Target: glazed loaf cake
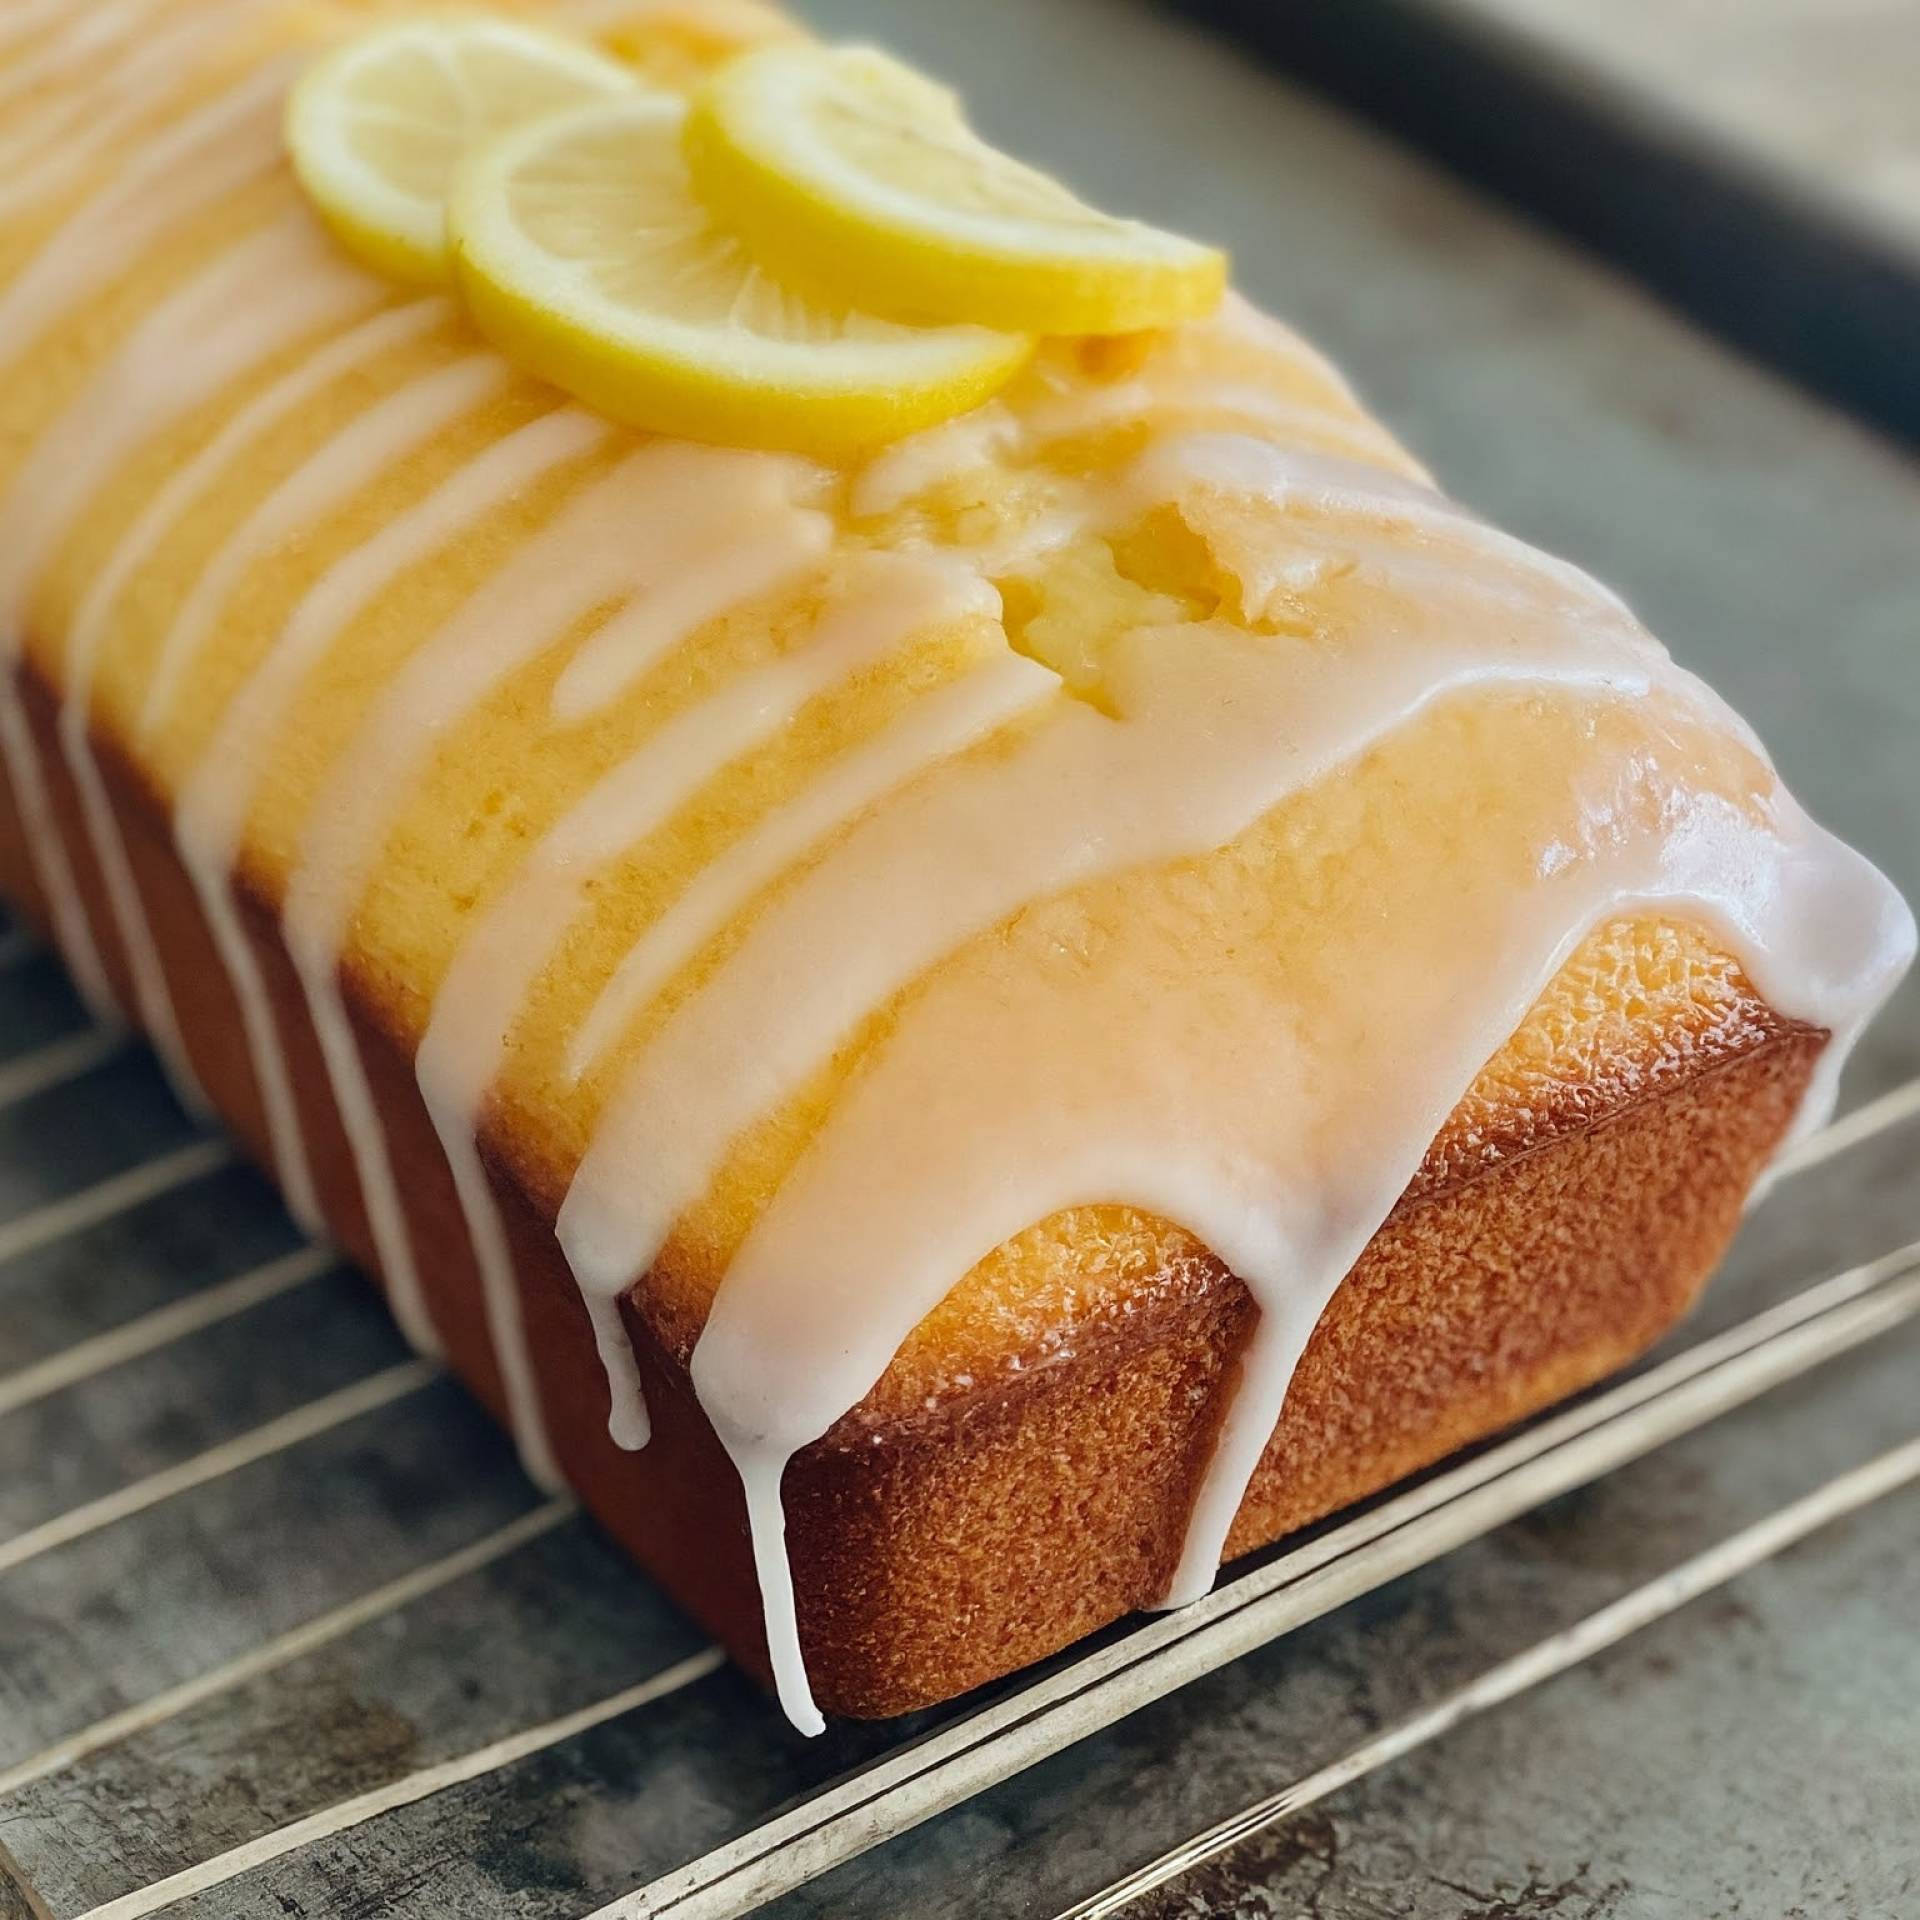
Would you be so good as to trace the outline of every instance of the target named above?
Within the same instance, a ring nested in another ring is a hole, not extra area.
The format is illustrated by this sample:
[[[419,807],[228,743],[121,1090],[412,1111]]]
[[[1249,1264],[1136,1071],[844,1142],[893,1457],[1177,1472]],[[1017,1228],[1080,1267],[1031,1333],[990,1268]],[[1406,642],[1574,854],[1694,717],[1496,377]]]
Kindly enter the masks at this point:
[[[289,1197],[382,1280],[401,1325],[512,1426],[530,1473],[561,1481],[794,1712],[893,1713],[941,1699],[1052,1651],[1130,1609],[1202,1592],[1217,1566],[1590,1382],[1647,1346],[1688,1307],[1778,1143],[1819,1113],[1840,1054],[1907,962],[1913,929],[1885,882],[1797,811],[1749,734],[1593,582],[1451,507],[1315,353],[1243,304],[1159,335],[1047,341],[1000,399],[898,444],[835,462],[635,436],[513,368],[439,295],[401,295],[348,262],[301,201],[280,146],[284,92],[340,9],[154,0],[121,46],[63,62],[57,7],[0,21],[0,136],[42,161],[0,183],[0,626],[14,647],[1,713],[9,789],[0,881],[59,944],[95,1005],[141,1023],[189,1098],[204,1095]],[[677,79],[770,17],[645,8],[621,44]]]

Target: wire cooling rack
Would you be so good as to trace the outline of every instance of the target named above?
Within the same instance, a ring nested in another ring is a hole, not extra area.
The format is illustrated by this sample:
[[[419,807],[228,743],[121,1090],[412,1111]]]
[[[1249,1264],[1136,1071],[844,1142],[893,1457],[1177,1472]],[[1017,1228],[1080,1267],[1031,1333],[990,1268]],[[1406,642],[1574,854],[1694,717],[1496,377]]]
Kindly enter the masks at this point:
[[[543,1498],[459,1387],[403,1349],[370,1288],[297,1233],[265,1184],[177,1111],[143,1051],[86,1024],[49,955],[0,924],[0,1920],[255,1919],[507,1920],[1013,1914],[1151,1919],[1230,1910],[1235,1860],[1283,1861],[1320,1806],[1408,1769],[1643,1634],[1862,1515],[1891,1530],[1920,1471],[1911,1380],[1920,1349],[1920,1099],[1911,996],[1870,1057],[1860,1102],[1801,1153],[1753,1218],[1695,1320],[1644,1365],[1553,1414],[1238,1567],[1200,1607],[1126,1622],[1039,1669],[927,1716],[804,1740],[566,1501]],[[1177,223],[1187,198],[1232,221],[1257,290],[1325,333],[1442,469],[1549,541],[1576,523],[1637,567],[1658,615],[1810,771],[1844,754],[1853,830],[1896,852],[1911,818],[1911,478],[1887,456],[1569,261],[1181,29],[1095,0],[978,0],[967,8],[818,0],[831,31],[887,33],[1028,127],[1053,162]],[[1799,632],[1844,606],[1848,640],[1815,698],[1751,675],[1758,624]],[[1532,436],[1494,429],[1475,396],[1492,392]],[[1685,1718],[1685,1674],[1660,1683]]]
[[[0,1882],[24,1914],[111,1920],[175,1911],[204,1915],[335,1912],[314,1889],[378,1862],[383,1912],[721,1919],[757,1910],[1200,1678],[1920,1317],[1920,1240],[1820,1276],[1743,1249],[1710,1314],[1649,1365],[1242,1568],[1193,1609],[1129,1621],[1035,1673],[916,1720],[803,1742],[564,1500],[541,1499],[455,1384],[400,1348],[366,1286],[296,1234],[264,1185],[171,1105],[145,1052],[83,1023],[50,958],[10,932],[0,953],[0,1232]],[[1901,1438],[1616,1594],[1063,1910],[1120,1915],[1208,1858],[1654,1621],[1829,1522],[1920,1477],[1920,1440]],[[1860,1106],[1800,1149],[1765,1207],[1784,1214],[1808,1187],[1911,1158],[1920,1135],[1920,1081]],[[558,1811],[564,1818],[530,1885],[527,1842]],[[601,1796],[597,1834],[581,1834],[582,1796]]]

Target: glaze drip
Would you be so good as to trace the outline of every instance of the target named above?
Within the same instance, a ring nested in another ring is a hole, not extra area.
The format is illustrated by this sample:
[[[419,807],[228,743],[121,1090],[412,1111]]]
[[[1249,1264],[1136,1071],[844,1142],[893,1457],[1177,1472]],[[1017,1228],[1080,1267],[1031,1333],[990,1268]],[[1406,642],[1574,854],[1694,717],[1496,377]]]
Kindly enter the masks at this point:
[[[0,296],[0,367],[11,367],[54,324],[112,285],[125,263],[170,230],[266,173],[278,160],[278,112],[293,63],[279,60],[261,68],[153,136],[110,184],[84,204],[31,254]],[[26,830],[24,838],[64,956],[95,1018],[112,1023],[119,1014],[56,820],[36,744],[19,701],[15,678],[23,638],[21,608],[0,620],[0,752]]]
[[[55,101],[33,126],[0,142],[0,218],[54,195],[154,112],[156,92],[178,85],[200,57],[231,38],[233,28],[257,3],[253,0],[200,0],[191,11],[127,34],[117,20],[111,31],[128,49],[124,57],[102,65],[100,97],[85,102]],[[83,37],[77,32],[70,37],[70,59],[92,58],[91,49],[72,46]],[[85,25],[100,24],[82,15]]]
[[[481,1101],[503,1063],[515,1017],[564,932],[585,905],[586,890],[599,870],[654,832],[713,775],[793,719],[804,704],[839,678],[884,655],[929,620],[956,612],[987,613],[991,593],[953,568],[897,556],[874,556],[860,581],[795,654],[749,674],[658,728],[630,757],[616,765],[533,850],[500,898],[470,933],[440,989],[418,1062],[422,1087],[444,1135],[471,1142]],[[649,1429],[635,1361],[612,1294],[582,1284],[609,1387],[611,1435],[629,1450],[645,1444]]]
[[[237,245],[150,315],[107,369],[41,440],[16,474],[7,510],[9,546],[0,586],[14,622],[21,623],[33,588],[64,529],[77,520],[86,502],[144,442],[186,417],[263,362],[371,304],[376,292],[364,277],[346,268],[298,213]],[[137,1012],[185,1104],[204,1112],[130,867],[84,738],[100,629],[76,625],[69,635],[61,739],[134,985]],[[63,932],[66,945],[98,953],[73,892],[61,889],[70,920]]]
[[[539,419],[488,448],[328,571],[306,592],[272,645],[232,699],[179,803],[175,831],[225,961],[255,1030],[270,1034],[274,1018],[231,891],[248,810],[302,682],[336,639],[399,577],[560,461],[579,453],[591,428],[573,416]],[[187,614],[169,637],[185,651],[200,642],[191,622],[196,611],[210,619],[222,592],[288,538],[497,391],[497,371],[483,359],[457,361],[377,404],[298,471],[256,511],[247,531],[208,572]],[[416,1347],[438,1350],[383,1134],[340,993],[334,954],[289,917],[287,938],[323,1054],[396,1316]],[[161,672],[181,656],[163,656]]]
[[[94,856],[106,878],[116,932],[138,978],[152,977],[142,991],[143,1022],[150,1006],[171,1026],[172,1013],[150,927],[108,801],[88,730],[91,690],[119,601],[194,504],[248,451],[341,378],[416,336],[445,316],[437,301],[377,313],[322,345],[251,399],[165,482],[106,557],[71,619],[67,655],[67,689],[61,713],[63,751],[75,779]],[[244,1024],[275,1172],[290,1211],[309,1232],[320,1230],[320,1208],[278,1037],[251,1001]]]

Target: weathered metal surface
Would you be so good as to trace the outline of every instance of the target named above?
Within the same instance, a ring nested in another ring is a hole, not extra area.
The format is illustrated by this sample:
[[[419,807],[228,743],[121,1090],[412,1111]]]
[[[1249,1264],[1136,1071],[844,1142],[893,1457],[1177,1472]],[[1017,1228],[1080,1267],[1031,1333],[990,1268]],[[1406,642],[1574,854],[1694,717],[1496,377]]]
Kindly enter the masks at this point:
[[[422,1381],[356,1280],[327,1268],[257,1281],[299,1243],[265,1186],[241,1168],[209,1166],[135,1206],[6,1254],[23,1221],[192,1138],[137,1054],[0,1110],[0,1911],[79,1916],[226,1857],[215,1882],[164,1907],[191,1916],[582,1916],[919,1731],[846,1727],[806,1744],[581,1519],[542,1503],[489,1425],[451,1384]],[[969,7],[834,0],[815,9],[831,30],[885,35],[966,85],[987,123],[1109,198],[1226,237],[1252,290],[1330,346],[1399,430],[1471,501],[1622,584],[1658,630],[1756,719],[1809,803],[1919,894],[1920,472],[1889,446],[1687,330],[1637,292],[1186,27],[1108,0],[981,0]],[[1369,1777],[1129,1913],[1598,1915],[1912,1912],[1917,1646],[1901,1608],[1920,1523],[1910,1494],[1871,1508],[1595,1661]],[[782,1915],[1052,1913],[1914,1432],[1912,1323],[1142,1712],[782,1901]],[[1726,1329],[1824,1275],[1920,1237],[1920,1115],[1791,1179],[1757,1212],[1686,1342]],[[0,958],[0,1071],[78,1029],[79,1013],[47,962]],[[1863,1053],[1847,1097],[1855,1104],[1920,1078],[1920,988],[1911,988]],[[5,1384],[103,1337],[132,1338],[129,1357],[8,1406]],[[162,1474],[193,1481],[118,1519]],[[43,1531],[74,1512],[98,1522],[62,1542]]]
[[[1911,77],[1917,28],[1913,0],[1782,0],[1752,8],[1699,0],[1634,0],[1625,7],[1595,7],[1573,0],[1206,0],[1166,0],[1183,12],[1223,26],[1276,62],[1351,103],[1489,190],[1623,261],[1685,310],[1863,414],[1920,439],[1920,373],[1909,346],[1920,317],[1920,194],[1914,174],[1917,111]]]
[[[0,1110],[0,1207],[9,1217],[75,1194],[193,1140],[196,1128],[176,1107],[151,1056],[128,1049],[82,1077],[82,1084],[49,1088]],[[86,1124],[78,1125],[68,1116],[82,1112]],[[79,1108],[73,1103],[76,1090],[82,1097]]]
[[[1920,255],[1920,9],[1914,0],[1621,0],[1596,8],[1584,0],[1435,0],[1438,4],[1537,49],[1539,59],[1586,71],[1595,85],[1614,88],[1780,180],[1783,191],[1798,191]]]
[[[1884,1697],[1920,1692],[1920,1658],[1906,1601],[1920,1540],[1920,1500],[1911,1491],[1833,1528],[1513,1705],[1368,1778],[1241,1851],[1127,1910],[1139,1920],[1235,1915],[1246,1920],[1378,1920],[1619,1920],[1784,1915],[1854,1920],[1911,1915],[1920,1891],[1910,1845],[1919,1817],[1911,1743],[1888,1742]],[[1859,1659],[1863,1643],[1885,1644],[1893,1658],[1876,1672]],[[1755,1693],[1769,1703],[1765,1740],[1754,1741]],[[1674,1721],[1676,1680],[1684,1680],[1685,1718]],[[1697,1812],[1705,1825],[1675,1818],[1677,1807]]]
[[[1910,1336],[1778,1394],[1214,1677],[779,1904],[779,1918],[1053,1913],[1244,1804],[1334,1761],[1367,1738],[1913,1430],[1910,1386],[1920,1347]],[[1307,1904],[1292,1851],[1344,1851],[1346,1805],[1389,1806],[1357,1787],[1183,1884],[1203,1887],[1212,1906],[1142,1903],[1143,1913],[1265,1911],[1255,1890],[1275,1888],[1324,1920],[1416,1912],[1479,1913],[1472,1900],[1434,1908],[1426,1868],[1483,1883],[1569,1877],[1609,1839],[1619,1915],[1787,1914],[1802,1894],[1809,1857],[1831,1846],[1841,1808],[1857,1905],[1817,1910],[1895,1919],[1912,1858],[1916,1795],[1910,1715],[1920,1669],[1906,1596],[1887,1572],[1910,1566],[1915,1537],[1911,1500],[1889,1508],[1891,1540],[1854,1563],[1886,1584],[1840,1612],[1782,1601],[1737,1617],[1753,1575],[1652,1632],[1646,1644],[1694,1647],[1742,1616],[1744,1681],[1728,1700],[1722,1675],[1703,1674],[1697,1707],[1690,1660],[1676,1658],[1633,1715],[1601,1720],[1566,1697],[1586,1693],[1572,1676],[1403,1762],[1437,1803],[1432,1820],[1366,1818],[1378,1857],[1395,1863],[1386,1888],[1375,1871],[1356,1874],[1347,1903]],[[1462,1847],[1456,1824],[1475,1803],[1504,1849]],[[1878,1524],[1873,1512],[1801,1550],[1818,1561]],[[1775,1807],[1797,1759],[1818,1756],[1822,1775]],[[1634,1795],[1635,1825],[1615,1824],[1614,1811],[1632,1781],[1658,1781],[1658,1795]],[[1745,1906],[1717,1908],[1715,1890],[1731,1884]],[[1825,1720],[1827,1734],[1813,1747],[1794,1731]],[[1456,1743],[1472,1735],[1478,1757],[1456,1761]],[[1624,1783],[1611,1800],[1594,1783],[1611,1774]]]

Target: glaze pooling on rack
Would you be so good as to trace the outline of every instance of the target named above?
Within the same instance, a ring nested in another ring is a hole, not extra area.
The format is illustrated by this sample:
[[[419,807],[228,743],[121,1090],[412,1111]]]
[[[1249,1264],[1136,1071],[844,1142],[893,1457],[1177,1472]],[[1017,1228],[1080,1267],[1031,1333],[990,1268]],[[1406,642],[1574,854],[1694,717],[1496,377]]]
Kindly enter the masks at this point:
[[[1046,352],[1022,388],[843,477],[780,456],[626,440],[576,408],[553,406],[492,435],[308,584],[270,630],[182,776],[172,826],[234,991],[285,1189],[312,1210],[312,1176],[274,1008],[237,910],[236,873],[300,695],[413,569],[476,551],[493,513],[554,493],[451,612],[381,665],[297,820],[281,918],[397,1316],[419,1345],[434,1342],[399,1193],[342,985],[402,813],[464,724],[536,663],[552,672],[530,740],[559,751],[593,725],[607,764],[529,832],[472,900],[426,1018],[415,1070],[465,1215],[507,1410],[530,1473],[550,1479],[553,1453],[511,1256],[477,1137],[570,934],[600,909],[596,886],[808,714],[932,632],[983,644],[802,770],[631,930],[549,1044],[599,1104],[556,1227],[606,1364],[613,1441],[644,1440],[646,1415],[620,1309],[750,1136],[860,1033],[876,1033],[728,1258],[691,1363],[700,1404],[740,1470],[778,1689],[796,1723],[813,1727],[780,1499],[787,1462],[860,1405],[919,1322],[978,1261],[1066,1206],[1131,1204],[1190,1232],[1249,1285],[1260,1312],[1168,1594],[1185,1599],[1209,1583],[1312,1326],[1472,1080],[1591,926],[1616,915],[1664,911],[1711,926],[1777,1012],[1834,1032],[1803,1119],[1818,1118],[1850,1041],[1912,953],[1912,921],[1874,870],[1805,821],[1746,730],[1591,580],[1448,503],[1298,336],[1234,300],[1102,379],[1071,348]],[[239,505],[163,627],[142,685],[115,688],[152,751],[251,581],[412,458],[526,389],[434,299],[367,314],[370,286],[292,223],[240,236],[140,324],[29,452],[7,498],[0,736],[56,917],[84,975],[91,940],[10,671],[32,586],[117,465],[197,405],[264,379],[134,515],[68,624],[60,733],[148,1024],[163,1041],[171,1010],[86,731],[116,619],[191,513],[260,445],[343,381],[370,388],[261,498]],[[0,364],[12,364],[158,244],[277,166],[284,58],[181,110],[33,252],[0,297]],[[1460,794],[1354,840],[1321,890],[1291,885],[1283,822],[1367,793],[1361,769],[1395,765],[1404,791]],[[1103,564],[1125,614],[1058,665],[1007,606]],[[805,629],[713,677],[670,678],[733,613],[780,604],[820,580]],[[1172,525],[1208,582],[1185,606],[1119,569],[1125,551]],[[180,77],[136,44],[101,82],[103,101],[165,107]],[[1261,887],[1182,891],[1257,846]],[[1075,451],[1120,431],[1143,442],[1119,473]],[[215,44],[218,9],[172,15],[180,46]],[[1102,902],[1097,966],[1074,930]],[[1002,479],[1018,510],[981,514]]]

